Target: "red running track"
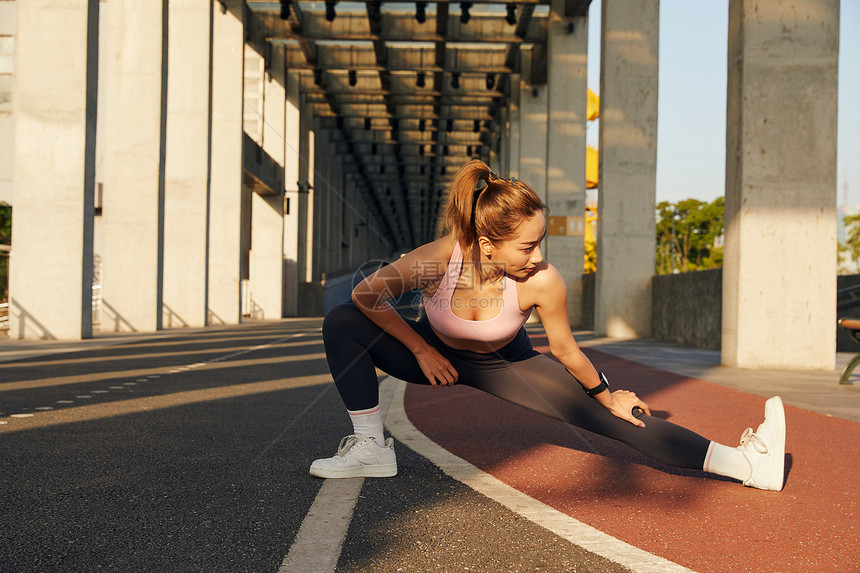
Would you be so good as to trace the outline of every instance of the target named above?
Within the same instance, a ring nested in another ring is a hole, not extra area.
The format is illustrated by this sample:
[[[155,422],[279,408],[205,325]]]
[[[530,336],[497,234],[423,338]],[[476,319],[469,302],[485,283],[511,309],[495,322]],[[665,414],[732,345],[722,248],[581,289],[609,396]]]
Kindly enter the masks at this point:
[[[409,384],[405,400],[406,412],[414,425],[437,444],[524,493],[631,545],[700,572],[749,571],[860,571],[860,529],[857,512],[860,466],[857,455],[860,444],[860,424],[787,406],[786,485],[782,492],[759,491],[698,471],[675,469],[650,460],[627,446],[534,413],[468,387],[437,388]],[[595,365],[614,381],[613,387],[635,390],[652,408],[652,413],[727,445],[737,445],[745,427],[757,427],[764,415],[764,398],[677,375],[589,349],[583,349]]]

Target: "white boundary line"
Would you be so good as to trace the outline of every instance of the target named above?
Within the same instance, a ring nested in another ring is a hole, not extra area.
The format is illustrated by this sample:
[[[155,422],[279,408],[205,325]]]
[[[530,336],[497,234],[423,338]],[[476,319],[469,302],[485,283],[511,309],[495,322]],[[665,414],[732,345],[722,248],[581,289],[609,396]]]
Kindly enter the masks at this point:
[[[442,448],[415,428],[405,413],[404,402],[406,383],[393,377],[388,377],[382,383],[380,394],[391,397],[385,424],[395,438],[436,465],[450,476],[535,523],[578,546],[637,572],[648,573],[691,573],[689,569],[631,545],[602,532],[526,495]]]
[[[348,530],[355,506],[364,482],[364,478],[340,479],[325,480],[305,518],[287,555],[278,569],[278,573],[334,573]],[[380,391],[380,405],[383,416],[387,423],[391,403],[394,393],[390,391]],[[400,408],[402,411],[402,395]]]

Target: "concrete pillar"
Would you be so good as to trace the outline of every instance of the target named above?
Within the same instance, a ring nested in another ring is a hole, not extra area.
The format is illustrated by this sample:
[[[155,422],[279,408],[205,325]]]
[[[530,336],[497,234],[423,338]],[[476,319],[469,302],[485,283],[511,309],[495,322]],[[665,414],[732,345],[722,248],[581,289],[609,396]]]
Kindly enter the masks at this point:
[[[163,327],[203,326],[207,324],[210,146],[210,95],[212,4],[211,0],[169,0],[167,131],[164,237],[164,264]]]
[[[511,74],[510,87],[511,85],[510,100],[508,118],[509,125],[508,164],[507,171],[508,177],[520,178],[520,165],[519,161],[520,157],[521,125],[521,119],[520,106],[522,90],[521,89],[521,82],[519,74]]]
[[[548,116],[547,111],[548,89],[547,85],[531,85],[525,81],[530,75],[531,59],[531,50],[523,50],[523,76],[520,83],[521,96],[520,101],[520,139],[519,168],[520,178],[530,184],[541,198],[546,198],[547,180],[547,128]]]
[[[307,162],[300,162],[300,166],[306,165],[306,173],[303,179],[307,184],[307,192],[303,196],[303,207],[302,216],[305,221],[301,226],[305,231],[305,247],[303,251],[305,255],[304,270],[305,282],[311,282],[315,280],[315,270],[318,266],[318,258],[315,253],[316,221],[314,208],[316,204],[315,195],[315,153],[316,149],[315,134],[313,127],[313,115],[310,106],[303,106],[302,113],[301,147],[302,157],[307,157]]]
[[[328,208],[328,218],[326,224],[328,230],[329,252],[330,257],[328,273],[336,272],[343,268],[342,230],[343,190],[343,179],[340,162],[336,158],[336,144],[333,137],[328,146],[328,169],[329,175],[326,187],[326,197]]]
[[[568,320],[575,327],[582,323],[582,280],[584,257],[586,127],[587,75],[587,18],[564,18],[565,0],[552,0],[548,30],[547,63],[548,71],[547,198],[550,214],[544,254],[561,273],[567,285]]]
[[[298,238],[297,253],[297,268],[298,282],[312,282],[313,232],[313,192],[311,180],[313,173],[313,116],[311,106],[305,103],[306,99],[304,94],[300,94],[299,105],[299,135],[297,154],[299,174],[298,178],[299,182],[297,233]]]
[[[105,83],[104,116],[104,183],[102,191],[102,298],[101,331],[106,332],[153,331],[161,329],[163,242],[164,155],[167,82],[166,53],[162,40],[166,29],[163,6],[144,6],[134,0],[119,0],[108,5],[108,55],[102,77]]]
[[[725,365],[746,368],[833,369],[835,360],[834,313],[836,302],[836,154],[839,0],[813,0],[803,3],[781,3],[758,0],[731,0],[729,16],[726,206],[726,234],[723,279],[723,315],[722,360]]]
[[[313,144],[315,159],[314,169],[310,172],[313,177],[313,193],[309,200],[312,212],[313,230],[313,246],[312,266],[313,281],[320,281],[325,270],[325,251],[323,247],[324,235],[322,231],[323,213],[324,204],[323,199],[323,170],[326,159],[325,144],[327,134],[326,130],[321,129],[319,119],[315,117],[314,124],[314,144]]]
[[[244,19],[243,3],[239,0],[224,1],[225,11],[217,3],[213,14],[212,101],[212,134],[210,194],[209,275],[208,324],[239,324],[241,317],[242,210],[243,89]]]
[[[600,178],[595,311],[595,332],[614,338],[632,338],[651,335],[651,279],[654,273],[657,127],[659,8],[658,0],[632,0],[622,3],[604,0],[602,4],[600,154]]]
[[[284,211],[284,232],[283,263],[285,268],[284,311],[285,316],[296,316],[298,311],[298,294],[300,247],[302,231],[301,202],[306,196],[300,193],[299,183],[302,179],[301,132],[301,101],[298,72],[285,72],[286,89],[285,161],[285,179],[286,195]]]
[[[14,124],[12,114],[12,100],[16,27],[16,2],[0,2],[0,202],[14,204]]]
[[[264,153],[274,160],[280,173],[278,178],[280,188],[272,189],[273,193],[264,195],[256,192],[252,194],[250,274],[252,306],[250,316],[260,319],[280,319],[283,315],[284,287],[284,156],[285,97],[284,56],[282,49],[272,48],[263,83],[263,107],[262,148]]]
[[[314,226],[314,281],[320,281],[326,269],[325,250],[324,246],[325,236],[323,230],[325,201],[324,200],[324,171],[327,155],[325,145],[327,137],[327,130],[322,129],[320,120],[315,118],[315,155],[316,159],[314,171],[314,189],[313,204]]]
[[[252,301],[250,313],[253,318],[264,319],[280,319],[283,315],[283,266],[284,198],[282,194],[262,195],[258,193],[252,193],[252,211],[250,267],[251,297]]]
[[[15,60],[15,85],[13,95],[15,197],[13,234],[14,242],[10,263],[10,338],[72,339],[90,338],[92,333],[93,221],[94,213],[95,143],[98,65],[99,0],[42,0],[19,3],[17,7],[17,40]]]
[[[330,142],[331,134],[330,130],[324,130],[321,148],[322,153],[320,157],[320,168],[317,179],[318,190],[320,197],[320,214],[319,218],[320,236],[321,270],[326,276],[332,272],[334,259],[333,252],[332,220],[333,214],[331,195],[331,181],[333,168],[332,163],[332,146]]]
[[[509,155],[510,135],[509,108],[503,107],[500,111],[500,126],[499,149],[499,167],[498,176],[505,178],[509,178]]]

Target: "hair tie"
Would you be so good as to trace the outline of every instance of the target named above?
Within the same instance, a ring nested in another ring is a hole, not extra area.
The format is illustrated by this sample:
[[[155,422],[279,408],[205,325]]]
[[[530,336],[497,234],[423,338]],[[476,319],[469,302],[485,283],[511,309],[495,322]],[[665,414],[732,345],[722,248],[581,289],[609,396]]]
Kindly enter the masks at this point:
[[[498,178],[494,172],[490,171],[488,173],[488,182],[494,181],[498,179]]]

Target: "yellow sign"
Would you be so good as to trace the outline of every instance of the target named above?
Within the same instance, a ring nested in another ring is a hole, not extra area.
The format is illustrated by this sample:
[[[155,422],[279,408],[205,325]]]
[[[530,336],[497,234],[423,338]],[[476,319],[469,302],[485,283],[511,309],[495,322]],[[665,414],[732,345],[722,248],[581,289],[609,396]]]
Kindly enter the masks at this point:
[[[585,236],[585,216],[550,216],[547,225],[547,234],[551,236]]]

